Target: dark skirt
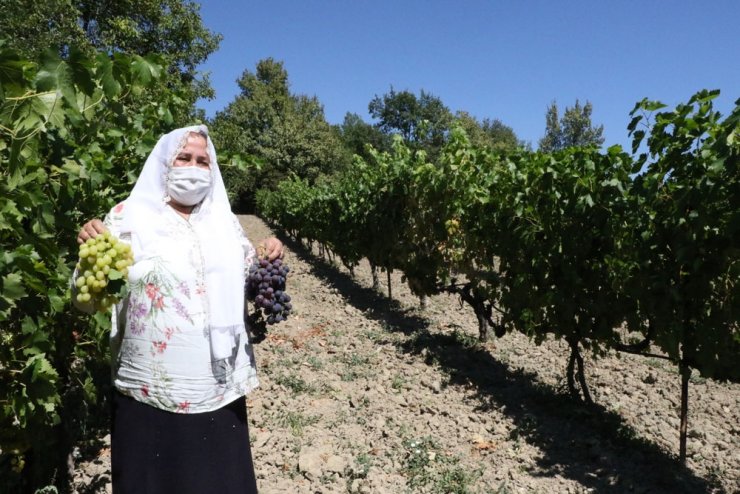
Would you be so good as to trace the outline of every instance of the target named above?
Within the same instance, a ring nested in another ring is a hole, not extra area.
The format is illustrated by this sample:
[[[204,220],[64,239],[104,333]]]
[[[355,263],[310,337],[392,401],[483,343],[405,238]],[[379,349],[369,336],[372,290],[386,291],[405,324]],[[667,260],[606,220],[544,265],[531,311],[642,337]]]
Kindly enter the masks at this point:
[[[111,451],[113,494],[203,494],[208,493],[231,494],[257,494],[256,482],[250,447],[245,397],[212,412],[193,414],[179,414],[157,409],[114,391],[112,419]]]

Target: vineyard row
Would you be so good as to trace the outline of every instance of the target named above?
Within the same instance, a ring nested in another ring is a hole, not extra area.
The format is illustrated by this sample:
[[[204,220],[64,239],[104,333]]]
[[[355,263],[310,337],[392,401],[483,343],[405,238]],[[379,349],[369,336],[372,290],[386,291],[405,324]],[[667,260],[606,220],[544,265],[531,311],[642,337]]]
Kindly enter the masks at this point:
[[[671,111],[658,102],[642,100],[631,113],[632,154],[615,145],[603,152],[595,148],[572,148],[550,154],[530,151],[496,152],[471,145],[463,131],[456,128],[434,164],[397,138],[391,152],[374,152],[337,177],[313,185],[299,179],[283,181],[275,191],[261,191],[256,201],[261,215],[298,239],[317,242],[335,254],[350,269],[365,257],[374,269],[401,270],[412,291],[420,297],[443,292],[457,293],[476,315],[481,339],[486,339],[491,327],[499,337],[513,330],[527,334],[538,344],[550,335],[563,339],[569,346],[567,378],[572,394],[591,401],[583,370],[582,349],[597,356],[611,350],[663,357],[679,366],[682,383],[681,459],[685,458],[689,379],[692,367],[707,378],[739,380],[740,334],[738,323],[740,299],[740,102],[726,119],[712,108],[718,91],[702,91]]]

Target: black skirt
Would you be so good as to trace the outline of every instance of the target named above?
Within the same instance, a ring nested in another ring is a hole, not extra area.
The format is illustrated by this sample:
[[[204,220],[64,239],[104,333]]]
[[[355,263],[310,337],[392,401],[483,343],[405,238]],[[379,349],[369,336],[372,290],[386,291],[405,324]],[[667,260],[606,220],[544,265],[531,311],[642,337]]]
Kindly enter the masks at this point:
[[[258,493],[250,448],[245,397],[241,398],[213,412],[193,414],[179,414],[157,409],[114,391],[112,405],[111,457],[113,494],[205,494],[209,493],[230,494],[251,494]]]

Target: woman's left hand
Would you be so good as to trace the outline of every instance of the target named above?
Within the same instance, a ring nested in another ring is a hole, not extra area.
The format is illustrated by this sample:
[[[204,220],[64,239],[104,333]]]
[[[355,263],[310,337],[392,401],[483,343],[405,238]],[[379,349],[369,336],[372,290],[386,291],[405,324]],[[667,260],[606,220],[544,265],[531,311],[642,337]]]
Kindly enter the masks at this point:
[[[281,241],[274,237],[270,237],[261,241],[258,245],[258,255],[261,257],[266,256],[269,260],[273,260],[277,258],[282,258],[284,254],[284,247]]]

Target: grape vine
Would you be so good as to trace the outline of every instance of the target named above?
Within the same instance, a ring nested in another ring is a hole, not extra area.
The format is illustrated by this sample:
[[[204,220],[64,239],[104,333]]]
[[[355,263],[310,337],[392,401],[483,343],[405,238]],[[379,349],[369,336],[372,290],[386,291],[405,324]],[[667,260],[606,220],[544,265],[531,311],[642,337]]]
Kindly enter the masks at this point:
[[[460,129],[455,130],[434,164],[427,162],[423,153],[413,153],[397,140],[391,153],[377,153],[333,181],[315,187],[294,179],[258,196],[258,208],[265,218],[290,230],[297,237],[329,247],[349,265],[364,257],[385,270],[401,269],[413,292],[424,296],[445,291],[459,294],[476,314],[482,340],[492,325],[499,337],[512,330],[528,334],[538,344],[551,334],[569,343],[567,374],[571,394],[590,402],[581,353],[585,349],[597,356],[609,350],[648,354],[652,346],[680,367],[682,378],[682,417],[686,417],[688,376],[693,368],[705,377],[738,380],[740,352],[740,249],[740,99],[731,115],[723,119],[711,106],[718,91],[701,91],[673,111],[662,111],[663,104],[646,100],[636,105],[629,128],[635,138],[631,156],[616,145],[603,152],[594,148],[571,148],[551,154],[521,150],[505,153],[474,147]],[[685,456],[686,422],[681,429],[681,457]],[[634,156],[644,142],[649,152]]]
[[[81,429],[105,418],[105,391],[109,383],[108,329],[110,319],[100,312],[91,318],[72,309],[69,283],[79,252],[75,239],[81,224],[109,209],[131,190],[131,179],[164,129],[172,124],[171,109],[183,102],[175,91],[154,98],[149,90],[158,86],[163,68],[153,59],[116,53],[85,54],[71,46],[64,59],[50,52],[36,60],[28,60],[0,42],[0,191],[0,320],[2,341],[0,345],[0,483],[4,492],[27,492],[55,481],[59,487],[66,485],[67,461],[73,445],[85,432]],[[100,280],[88,264],[79,263],[83,271],[90,271],[95,279],[87,288],[92,302],[95,287],[114,278],[113,269]]]

